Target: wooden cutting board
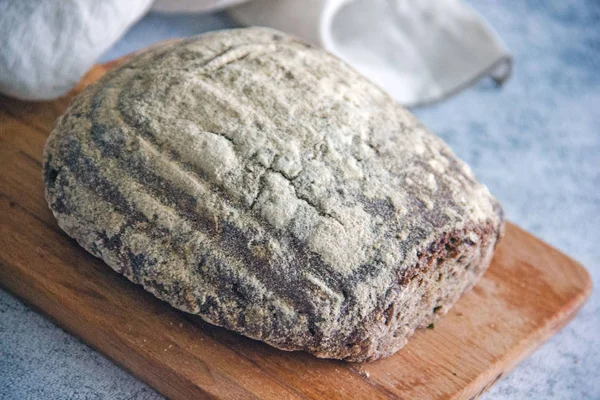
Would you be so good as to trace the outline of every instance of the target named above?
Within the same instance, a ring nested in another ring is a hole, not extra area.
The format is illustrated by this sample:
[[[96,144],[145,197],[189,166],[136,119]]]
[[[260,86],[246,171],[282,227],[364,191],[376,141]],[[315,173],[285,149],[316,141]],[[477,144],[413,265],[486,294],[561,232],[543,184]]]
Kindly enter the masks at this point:
[[[510,223],[490,269],[474,289],[462,297],[453,309],[431,329],[419,330],[406,347],[392,357],[368,364],[355,364],[319,359],[304,353],[288,353],[202,322],[199,318],[177,311],[131,283],[85,251],[59,229],[45,202],[41,175],[43,145],[56,119],[69,103],[71,95],[53,102],[27,103],[0,97],[0,284],[16,295],[168,397],[176,399],[208,398],[323,399],[351,398],[356,399],[472,399],[478,397],[571,320],[591,293],[591,278],[582,266],[545,243]],[[78,92],[113,67],[115,63],[94,67],[74,92]]]

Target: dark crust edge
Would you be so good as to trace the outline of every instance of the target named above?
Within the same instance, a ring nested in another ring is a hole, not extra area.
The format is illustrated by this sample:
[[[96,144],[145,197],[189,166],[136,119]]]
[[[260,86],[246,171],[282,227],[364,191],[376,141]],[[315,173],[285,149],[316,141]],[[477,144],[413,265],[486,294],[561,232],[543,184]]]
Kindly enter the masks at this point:
[[[479,280],[489,267],[495,249],[504,232],[504,222],[500,212],[500,222],[497,226],[489,220],[482,224],[469,224],[463,228],[444,233],[424,250],[418,252],[418,261],[416,265],[403,271],[398,277],[397,281],[390,290],[398,294],[404,290],[420,290],[425,293],[418,303],[412,305],[416,311],[413,318],[404,322],[402,312],[407,303],[401,303],[398,295],[390,302],[382,302],[371,316],[372,320],[363,325],[365,329],[357,332],[346,341],[328,349],[306,349],[319,357],[341,359],[351,362],[371,362],[392,355],[402,348],[416,329],[429,327],[452,307],[463,293],[471,289]],[[478,242],[471,241],[470,234],[474,234],[479,238]],[[373,332],[383,330],[385,334],[374,337]],[[436,284],[443,280],[443,284]]]

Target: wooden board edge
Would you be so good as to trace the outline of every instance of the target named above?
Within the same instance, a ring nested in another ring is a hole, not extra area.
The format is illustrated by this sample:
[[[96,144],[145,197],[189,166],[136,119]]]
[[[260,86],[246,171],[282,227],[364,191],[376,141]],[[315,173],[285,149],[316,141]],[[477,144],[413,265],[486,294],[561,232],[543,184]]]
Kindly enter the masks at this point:
[[[480,397],[489,390],[503,378],[508,375],[520,364],[528,358],[545,344],[556,334],[569,324],[578,314],[591,294],[591,290],[588,294],[583,294],[578,296],[569,304],[570,310],[553,319],[553,321],[538,331],[533,333],[517,346],[512,349],[499,359],[486,371],[479,376],[462,390],[457,393],[452,399],[467,399],[472,400]]]
[[[153,375],[153,368],[150,358],[138,352],[136,358],[129,358],[119,357],[131,350],[130,344],[117,335],[113,335],[109,332],[98,331],[88,334],[81,324],[70,322],[79,319],[68,315],[72,311],[62,308],[57,302],[50,296],[44,295],[44,306],[38,305],[43,302],[35,300],[39,295],[30,294],[24,282],[22,287],[18,282],[3,278],[2,274],[10,275],[7,271],[7,265],[0,261],[0,281],[1,287],[36,312],[49,320],[62,330],[75,337],[126,372],[132,375],[167,398],[188,398],[191,393],[200,398],[215,398],[212,394],[206,391],[201,387],[179,378],[175,371],[162,369],[159,375]],[[108,339],[106,341],[100,340],[104,338]]]
[[[536,351],[545,345],[549,340],[563,329],[576,317],[593,293],[593,280],[588,270],[580,263],[540,238],[531,234],[508,220],[506,224],[523,233],[530,235],[547,246],[552,248],[568,261],[581,277],[584,284],[583,289],[566,303],[562,312],[556,314],[543,326],[526,337],[519,345],[514,347],[493,363],[490,367],[453,396],[451,400],[473,400],[479,398],[488,391],[504,377],[510,374],[515,368],[532,355]]]

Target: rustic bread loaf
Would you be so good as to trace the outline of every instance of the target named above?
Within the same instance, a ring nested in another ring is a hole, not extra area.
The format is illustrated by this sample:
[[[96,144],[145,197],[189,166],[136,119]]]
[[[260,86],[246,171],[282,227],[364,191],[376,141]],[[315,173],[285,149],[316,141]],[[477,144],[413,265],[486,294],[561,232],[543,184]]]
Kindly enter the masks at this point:
[[[115,270],[177,308],[219,325],[286,350],[305,350],[320,356],[365,362],[389,355],[401,348],[416,328],[426,326],[451,306],[486,271],[503,226],[502,207],[446,145],[379,89],[337,58],[273,30],[252,28],[218,32],[152,48],[109,74],[81,94],[59,120],[46,145],[44,174],[47,200],[62,229]]]

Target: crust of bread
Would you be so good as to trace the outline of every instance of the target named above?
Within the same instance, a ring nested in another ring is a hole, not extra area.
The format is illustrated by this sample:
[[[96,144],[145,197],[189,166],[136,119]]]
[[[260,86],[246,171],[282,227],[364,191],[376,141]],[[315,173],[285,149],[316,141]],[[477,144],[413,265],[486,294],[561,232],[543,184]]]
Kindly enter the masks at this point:
[[[62,229],[115,270],[173,306],[211,322],[286,350],[306,350],[318,356],[365,362],[389,355],[401,348],[415,329],[426,325],[449,308],[487,269],[503,225],[502,208],[483,184],[479,183],[468,166],[454,155],[448,146],[378,88],[336,57],[265,27],[216,32],[154,48],[110,73],[82,93],[59,120],[46,145],[44,174],[47,200]]]

